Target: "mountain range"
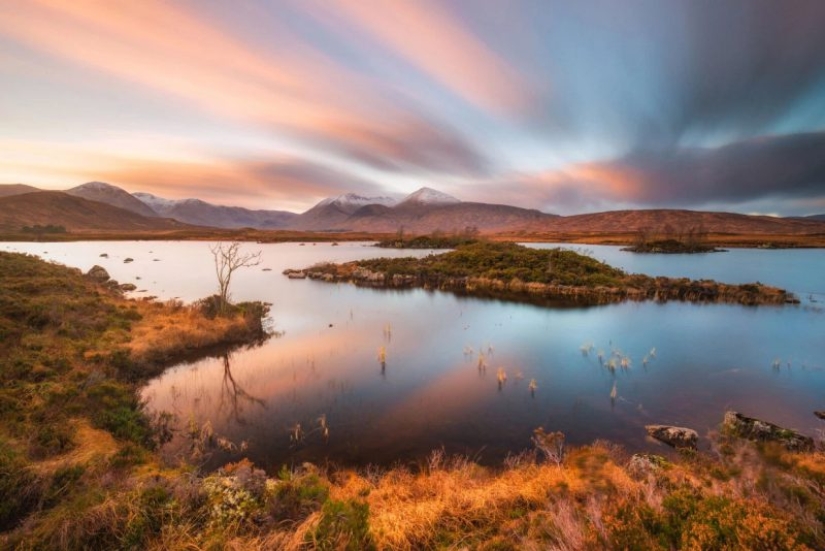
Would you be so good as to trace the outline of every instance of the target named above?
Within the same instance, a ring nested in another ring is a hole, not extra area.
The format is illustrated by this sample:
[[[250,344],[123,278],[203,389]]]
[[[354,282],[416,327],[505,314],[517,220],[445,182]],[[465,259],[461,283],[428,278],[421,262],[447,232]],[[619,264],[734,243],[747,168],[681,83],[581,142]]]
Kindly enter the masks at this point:
[[[825,214],[801,218],[788,218],[668,209],[617,211],[569,216],[560,216],[514,206],[463,201],[440,191],[425,187],[401,199],[390,197],[371,197],[350,193],[324,199],[302,214],[276,210],[255,210],[211,204],[196,198],[172,200],[141,192],[133,193],[103,182],[90,182],[61,192],[40,190],[23,184],[0,185],[0,228],[8,230],[19,229],[24,226],[54,224],[63,226],[70,230],[91,230],[178,229],[193,226],[229,228],[284,229],[322,232],[355,231],[378,233],[397,232],[400,228],[409,233],[428,233],[435,230],[463,231],[469,228],[483,232],[612,233],[656,229],[669,225],[675,228],[701,227],[715,233],[800,234],[825,233]]]

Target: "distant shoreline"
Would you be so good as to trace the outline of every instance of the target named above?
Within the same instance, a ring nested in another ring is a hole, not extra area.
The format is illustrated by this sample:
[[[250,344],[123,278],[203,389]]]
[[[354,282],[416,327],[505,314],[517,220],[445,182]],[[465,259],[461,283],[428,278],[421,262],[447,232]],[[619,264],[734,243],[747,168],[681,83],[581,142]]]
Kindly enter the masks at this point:
[[[202,229],[133,231],[104,231],[86,230],[44,235],[39,239],[31,233],[0,231],[0,242],[64,242],[87,241],[239,241],[264,243],[299,242],[316,243],[359,241],[382,241],[395,239],[395,233],[349,232],[316,232],[283,230],[227,229]],[[705,240],[706,245],[718,248],[751,248],[774,249],[825,248],[825,234],[779,234],[709,233]],[[635,232],[502,232],[498,233],[482,233],[482,237],[493,241],[508,242],[538,242],[622,246],[633,246],[638,236]],[[407,238],[412,239],[416,235],[411,235]]]

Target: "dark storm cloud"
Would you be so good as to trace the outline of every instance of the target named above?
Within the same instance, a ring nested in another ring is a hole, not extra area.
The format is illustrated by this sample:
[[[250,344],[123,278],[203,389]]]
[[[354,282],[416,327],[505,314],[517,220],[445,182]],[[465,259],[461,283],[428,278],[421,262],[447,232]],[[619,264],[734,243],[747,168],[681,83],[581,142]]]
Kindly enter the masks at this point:
[[[825,125],[825,107],[805,118],[799,108],[818,94],[825,96],[825,2],[817,0],[772,1],[768,0],[688,0],[661,2],[634,0],[623,2],[596,0],[590,2],[556,3],[553,10],[540,9],[536,26],[548,36],[542,47],[540,63],[550,83],[551,93],[544,98],[544,113],[535,119],[558,139],[595,140],[618,148],[623,141],[627,150],[643,148],[714,145],[776,131],[776,126],[784,124],[792,133],[820,129]]]
[[[787,198],[816,197],[825,193],[825,133],[810,133],[787,136],[758,138],[711,150],[684,149],[666,153],[660,151],[653,153],[637,152],[611,165],[616,170],[638,174],[636,190],[630,190],[628,199],[648,205],[696,205],[714,201],[731,202],[744,201],[768,197]]]
[[[758,132],[793,108],[793,103],[825,77],[825,2],[818,0],[737,0],[724,2],[708,1],[692,1],[685,4],[687,38],[683,84],[690,93],[685,96],[680,126],[703,125],[711,126],[722,122],[734,125],[739,133]]]

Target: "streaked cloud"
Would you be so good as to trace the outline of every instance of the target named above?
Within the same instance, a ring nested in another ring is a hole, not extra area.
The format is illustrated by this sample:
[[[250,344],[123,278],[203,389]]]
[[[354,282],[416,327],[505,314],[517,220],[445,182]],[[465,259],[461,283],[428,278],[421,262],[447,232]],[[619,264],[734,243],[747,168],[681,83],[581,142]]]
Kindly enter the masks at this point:
[[[788,136],[761,137],[713,149],[683,149],[667,151],[638,151],[618,159],[600,162],[575,164],[559,170],[527,175],[518,175],[482,186],[480,191],[488,201],[495,198],[524,206],[537,205],[544,211],[565,214],[633,207],[703,208],[759,202],[764,205],[771,200],[783,199],[793,203],[795,214],[805,214],[803,199],[818,201],[825,197],[825,133],[808,133]]]
[[[825,124],[825,3],[814,0],[726,0],[721,2],[626,0],[541,1],[351,0],[240,0],[236,3],[159,0],[108,2],[97,0],[0,2],[0,121],[0,180],[62,188],[93,178],[176,197],[193,196],[245,206],[265,199],[271,208],[305,209],[323,194],[408,192],[420,184],[440,188],[464,199],[510,203],[564,213],[619,208],[677,206],[796,214],[823,201],[821,137]]]
[[[379,166],[439,172],[466,171],[471,157],[478,157],[468,139],[451,130],[448,125],[416,111],[410,106],[390,103],[365,79],[305,47],[283,51],[259,51],[197,16],[196,6],[189,9],[154,0],[123,4],[81,0],[69,3],[53,0],[36,0],[0,11],[0,32],[56,57],[117,76],[130,82],[168,93],[209,113],[234,118],[265,127],[275,133]],[[450,154],[434,155],[429,143],[450,144],[458,155],[454,161]]]
[[[526,110],[531,101],[531,92],[524,79],[502,58],[492,50],[448,9],[448,4],[422,0],[398,0],[391,2],[374,2],[354,0],[335,0],[328,2],[315,0],[304,4],[312,4],[316,14],[336,9],[360,29],[368,33],[381,44],[454,93],[482,109],[511,114]]]

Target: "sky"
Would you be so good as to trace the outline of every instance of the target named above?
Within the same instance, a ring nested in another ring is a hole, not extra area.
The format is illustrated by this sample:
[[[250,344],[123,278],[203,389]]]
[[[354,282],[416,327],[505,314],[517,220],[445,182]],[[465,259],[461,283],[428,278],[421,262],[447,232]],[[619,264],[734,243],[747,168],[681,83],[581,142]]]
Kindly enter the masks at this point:
[[[354,192],[364,195],[403,195],[428,185],[464,200],[511,204],[561,215],[630,208],[682,208],[782,215],[825,213],[825,1],[813,0],[379,0],[0,0],[0,183],[23,183],[47,189],[65,189],[92,180],[170,198],[196,197],[219,204],[302,212],[325,197]]]

